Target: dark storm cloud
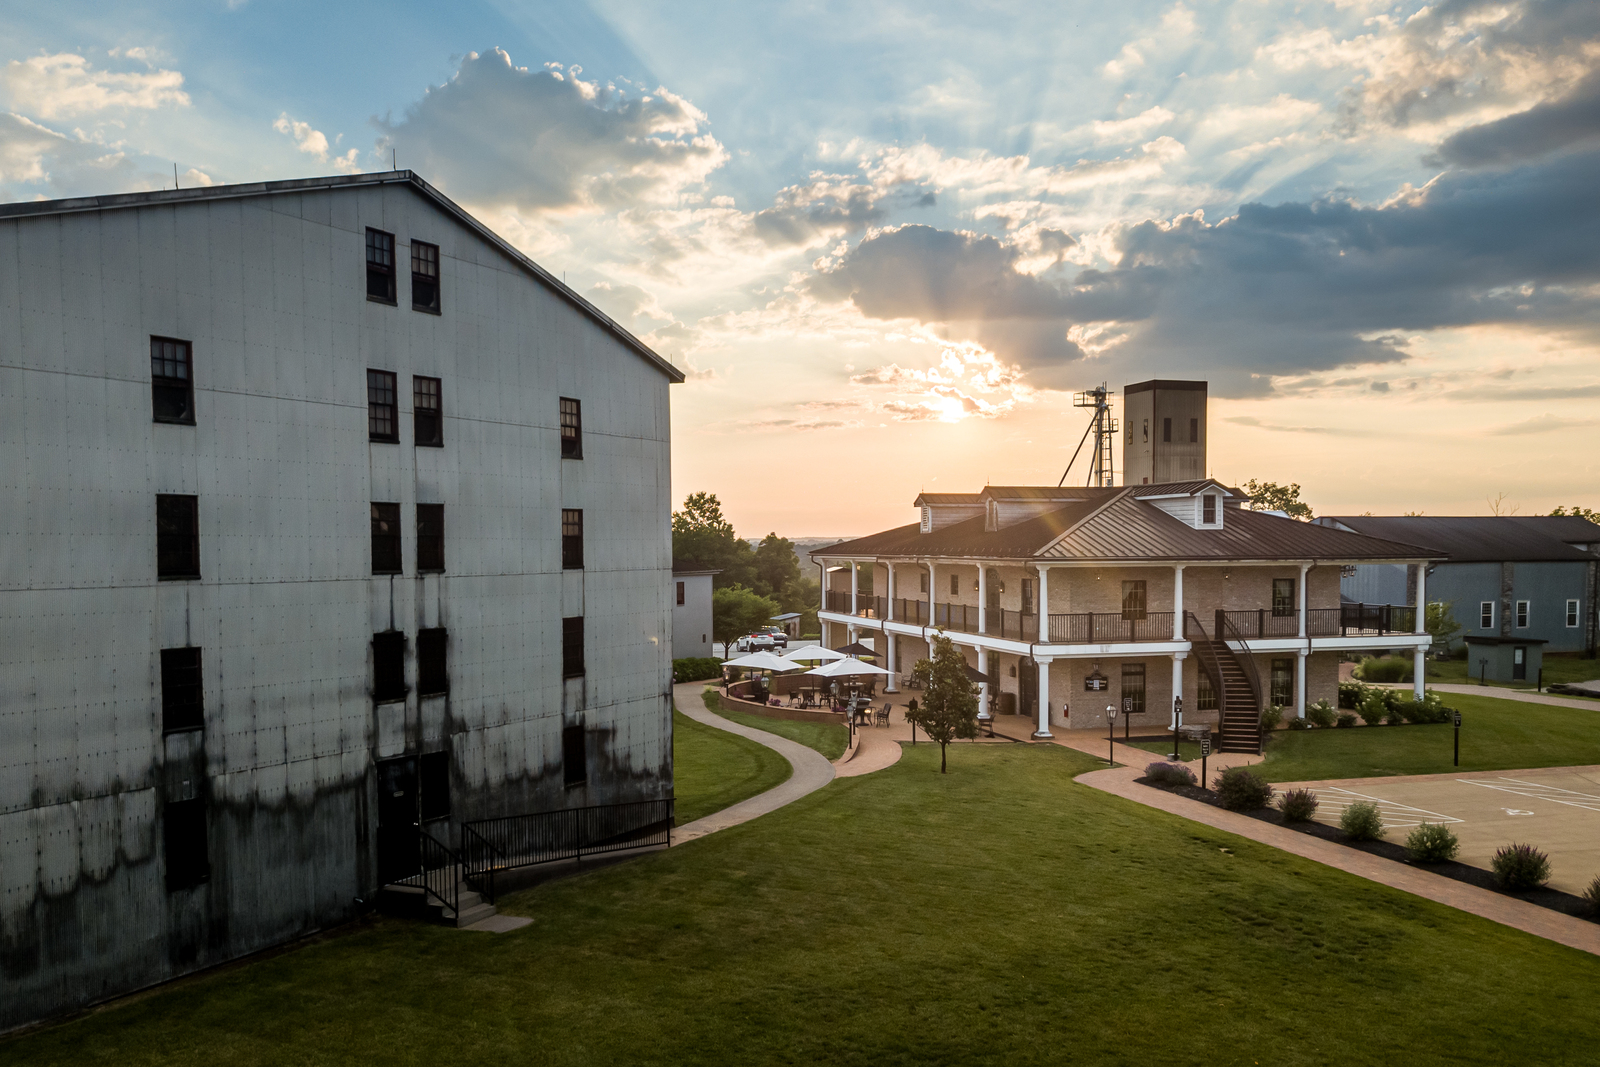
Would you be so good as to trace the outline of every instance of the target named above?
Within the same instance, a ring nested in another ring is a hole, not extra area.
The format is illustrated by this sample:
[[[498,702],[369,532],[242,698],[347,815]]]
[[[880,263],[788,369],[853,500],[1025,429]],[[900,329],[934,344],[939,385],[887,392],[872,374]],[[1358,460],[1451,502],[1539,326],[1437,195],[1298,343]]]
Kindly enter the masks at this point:
[[[1082,354],[1067,332],[1077,325],[1124,337],[1096,360],[1140,375],[1208,375],[1225,395],[1265,391],[1272,375],[1317,372],[1348,364],[1403,359],[1403,342],[1387,333],[1492,323],[1558,324],[1592,331],[1600,321],[1600,305],[1588,290],[1600,277],[1599,152],[1558,156],[1545,163],[1494,173],[1449,173],[1383,207],[1336,200],[1241,207],[1238,215],[1213,226],[1192,215],[1167,223],[1145,222],[1116,231],[1114,268],[1082,271],[1072,280],[1026,275],[1016,269],[1017,253],[997,238],[911,226],[874,234],[808,285],[820,299],[850,300],[868,317],[948,323],[1027,369],[1044,386],[1083,375],[1071,366]]]
[[[1600,140],[1600,70],[1587,76],[1566,96],[1492,122],[1464,129],[1446,139],[1439,147],[1431,160],[1467,166],[1478,166],[1521,162],[1571,145]]]

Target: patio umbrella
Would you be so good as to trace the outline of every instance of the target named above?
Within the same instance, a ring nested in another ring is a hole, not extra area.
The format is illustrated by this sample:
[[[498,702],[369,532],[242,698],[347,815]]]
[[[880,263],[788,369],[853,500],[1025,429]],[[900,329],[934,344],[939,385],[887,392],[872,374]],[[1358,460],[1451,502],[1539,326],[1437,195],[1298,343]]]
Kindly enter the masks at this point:
[[[874,649],[859,642],[855,642],[833,650],[844,655],[852,657],[857,657],[866,656],[875,657],[876,653]]]
[[[796,648],[786,653],[782,658],[797,663],[806,663],[823,662],[847,658],[845,653],[834,651],[818,645],[809,645]]]
[[[966,678],[971,682],[976,683],[993,683],[995,679],[989,675],[979,671],[970,665],[965,665]]]
[[[890,672],[854,658],[846,658],[806,671],[806,675],[835,678],[881,675],[887,676]]]
[[[722,666],[777,672],[798,670],[802,664],[780,657],[769,651],[759,651],[751,654],[724,662]]]

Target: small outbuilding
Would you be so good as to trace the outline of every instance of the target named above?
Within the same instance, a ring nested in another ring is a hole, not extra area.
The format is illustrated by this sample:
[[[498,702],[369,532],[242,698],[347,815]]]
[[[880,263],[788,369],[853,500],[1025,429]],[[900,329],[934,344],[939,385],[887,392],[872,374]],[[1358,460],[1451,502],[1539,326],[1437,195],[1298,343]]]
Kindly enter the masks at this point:
[[[1538,680],[1541,669],[1544,639],[1514,638],[1470,635],[1464,639],[1467,646],[1469,676],[1504,682]]]

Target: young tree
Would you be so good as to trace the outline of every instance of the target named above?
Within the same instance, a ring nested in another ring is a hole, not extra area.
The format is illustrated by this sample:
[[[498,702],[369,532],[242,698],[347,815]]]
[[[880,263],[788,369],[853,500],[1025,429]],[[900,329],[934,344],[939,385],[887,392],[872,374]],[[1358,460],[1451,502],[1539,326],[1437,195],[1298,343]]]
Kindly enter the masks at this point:
[[[729,654],[729,645],[738,638],[762,625],[766,625],[779,610],[777,603],[741,586],[713,590],[712,598],[713,620],[712,624],[713,640],[723,645],[725,659]]]
[[[1309,522],[1314,516],[1311,507],[1300,500],[1301,486],[1297,483],[1282,485],[1268,481],[1259,482],[1253,479],[1245,483],[1244,489],[1250,497],[1248,506],[1251,510],[1264,511],[1280,511],[1292,518]]]
[[[1461,628],[1454,618],[1453,613],[1454,602],[1431,602],[1426,605],[1425,629],[1431,635],[1434,647],[1444,651],[1449,650],[1455,634],[1459,632]]]
[[[907,712],[908,720],[921,727],[929,738],[941,745],[941,773],[947,773],[946,746],[955,739],[971,739],[977,736],[977,700],[966,674],[966,660],[949,638],[939,635],[933,638],[933,657],[918,662],[913,668],[913,676],[924,682],[924,697],[915,712]]]

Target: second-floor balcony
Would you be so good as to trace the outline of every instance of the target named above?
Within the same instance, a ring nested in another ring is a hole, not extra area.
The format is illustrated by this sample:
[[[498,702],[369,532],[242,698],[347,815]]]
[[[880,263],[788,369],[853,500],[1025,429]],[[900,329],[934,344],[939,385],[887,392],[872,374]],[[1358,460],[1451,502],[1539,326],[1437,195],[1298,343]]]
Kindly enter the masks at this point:
[[[1050,644],[1101,644],[1175,640],[1173,612],[1150,611],[1060,613],[1049,615],[1045,636],[1040,637],[1038,613],[990,607],[980,628],[978,606],[900,598],[893,600],[893,621],[1031,643]],[[1306,637],[1376,636],[1415,633],[1415,608],[1405,605],[1343,604],[1332,608],[1311,608],[1306,611]],[[1206,613],[1228,640],[1294,639],[1300,636],[1299,612],[1260,608]],[[831,590],[824,594],[824,611],[878,621],[890,619],[888,598],[857,594],[853,612],[851,593]],[[1181,640],[1206,640],[1208,636],[1189,615]]]

